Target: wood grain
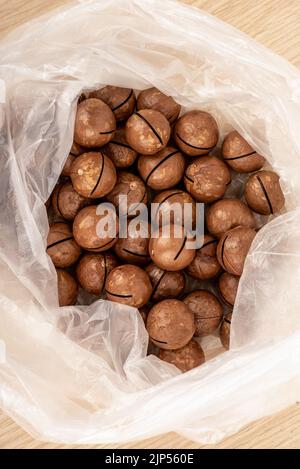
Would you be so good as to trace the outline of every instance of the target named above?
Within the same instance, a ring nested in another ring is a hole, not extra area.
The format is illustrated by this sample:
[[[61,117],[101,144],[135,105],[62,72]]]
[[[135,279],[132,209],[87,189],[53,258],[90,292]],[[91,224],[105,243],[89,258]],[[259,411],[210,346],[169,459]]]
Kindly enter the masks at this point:
[[[186,3],[201,8],[240,29],[283,56],[300,68],[300,0],[225,0],[182,0]],[[289,448],[300,449],[300,405],[296,405],[274,416],[263,419],[248,426],[237,434],[222,441],[214,448]],[[0,38],[14,28],[31,18],[58,6],[66,4],[68,0],[53,0],[49,2],[42,0],[0,0]],[[8,417],[0,412],[0,448],[11,449],[30,448],[34,449],[43,448],[68,448],[68,446],[43,443],[33,439]],[[208,448],[187,440],[175,434],[169,434],[132,444],[99,446],[88,446],[90,448]],[[87,448],[84,446],[74,446],[74,448]]]

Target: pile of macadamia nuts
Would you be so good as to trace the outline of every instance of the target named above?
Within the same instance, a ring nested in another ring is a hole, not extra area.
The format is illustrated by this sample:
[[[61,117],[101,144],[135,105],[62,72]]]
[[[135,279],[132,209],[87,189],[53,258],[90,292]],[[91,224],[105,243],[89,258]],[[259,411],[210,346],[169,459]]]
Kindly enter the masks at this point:
[[[47,242],[47,252],[57,269],[59,306],[75,305],[77,301],[79,288],[91,295],[138,308],[145,322],[150,340],[160,358],[176,366],[184,372],[201,365],[205,360],[201,339],[211,334],[219,335],[225,349],[229,348],[231,318],[240,278],[249,249],[258,229],[257,214],[266,216],[276,214],[282,210],[285,202],[277,174],[270,170],[262,169],[266,163],[264,157],[256,152],[236,130],[229,133],[218,151],[219,131],[217,123],[213,116],[201,110],[194,110],[184,113],[174,99],[153,88],[140,92],[137,98],[133,89],[108,86],[81,96],[78,103],[73,144],[58,183],[49,202],[50,227]],[[98,213],[97,206],[106,200],[116,208],[116,218],[126,215],[129,221],[132,215],[130,206],[157,202],[163,211],[170,212],[173,204],[205,203],[205,233],[203,245],[198,249],[187,249],[186,244],[188,238],[182,228],[182,236],[174,237],[173,232],[180,222],[173,217],[170,223],[170,237],[151,237],[150,225],[147,233],[142,236],[132,236],[129,231],[127,238],[109,235],[99,237],[96,227],[102,215]],[[230,186],[237,173],[247,173],[241,199],[228,196]],[[119,195],[127,195],[128,204],[120,214]]]

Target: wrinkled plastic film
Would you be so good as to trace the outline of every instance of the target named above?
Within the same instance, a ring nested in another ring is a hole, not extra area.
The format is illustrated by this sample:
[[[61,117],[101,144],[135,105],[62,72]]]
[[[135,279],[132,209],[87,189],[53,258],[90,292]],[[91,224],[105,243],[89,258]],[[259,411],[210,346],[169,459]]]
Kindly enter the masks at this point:
[[[236,431],[253,420],[280,410],[299,399],[300,389],[300,158],[300,75],[297,69],[240,32],[201,11],[171,1],[147,0],[90,0],[59,9],[20,28],[0,44],[0,123],[1,127],[0,218],[0,338],[6,343],[6,361],[0,365],[0,406],[35,437],[70,443],[119,442],[144,438],[169,431],[175,431],[200,442],[214,442]],[[251,248],[239,288],[232,325],[231,350],[212,359],[199,368],[183,375],[174,367],[147,353],[148,337],[141,318],[135,309],[100,300],[89,306],[58,308],[55,270],[45,251],[48,222],[44,205],[56,183],[72,143],[77,99],[82,90],[93,89],[105,84],[133,87],[138,90],[152,85],[171,95],[187,110],[196,108],[210,111],[217,120],[222,136],[235,127],[269,162],[280,175],[287,202],[287,211],[260,230]],[[66,324],[66,335],[56,326]]]

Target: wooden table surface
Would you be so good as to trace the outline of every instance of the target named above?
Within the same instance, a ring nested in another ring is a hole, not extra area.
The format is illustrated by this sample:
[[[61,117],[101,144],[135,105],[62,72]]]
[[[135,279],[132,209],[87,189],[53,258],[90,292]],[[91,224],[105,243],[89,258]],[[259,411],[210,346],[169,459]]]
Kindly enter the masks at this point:
[[[183,0],[188,4],[197,6],[237,27],[255,38],[262,43],[288,59],[300,68],[300,0]],[[300,448],[300,405],[296,405],[275,416],[263,419],[248,426],[237,434],[226,439],[214,447],[219,448]],[[0,0],[0,38],[13,28],[39,14],[68,2],[68,0],[17,0]],[[33,439],[9,418],[0,412],[0,448],[67,448],[67,446],[43,443]],[[175,434],[172,433],[137,443],[117,446],[119,448],[203,448],[205,447],[185,439]],[[115,445],[104,446],[98,445],[97,448],[117,448]]]

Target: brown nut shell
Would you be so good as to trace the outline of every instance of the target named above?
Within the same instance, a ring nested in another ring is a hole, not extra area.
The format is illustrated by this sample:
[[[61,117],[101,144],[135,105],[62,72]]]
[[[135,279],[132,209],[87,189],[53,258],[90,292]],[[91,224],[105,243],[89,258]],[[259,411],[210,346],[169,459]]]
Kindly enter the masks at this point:
[[[265,158],[261,155],[256,152],[240,134],[236,131],[231,131],[225,138],[222,147],[222,155],[227,164],[234,170],[241,173],[246,173],[256,171],[262,168],[265,162]]]
[[[206,112],[196,110],[188,112],[181,117],[177,122],[174,129],[174,139],[177,146],[185,153],[190,156],[198,156],[207,154],[217,145],[219,136],[218,126],[213,116]]]
[[[74,139],[77,144],[87,148],[104,146],[106,144],[112,139],[116,128],[116,120],[114,115],[110,108],[102,100],[92,98],[91,99],[87,99],[78,104],[75,122],[75,128]]]
[[[139,311],[143,320],[146,326],[146,322],[149,308],[146,306],[142,306],[144,307],[139,308]]]
[[[183,228],[178,225],[171,225],[168,227],[169,233],[164,236],[163,228],[160,228],[157,237],[155,236],[151,237],[149,244],[149,251],[152,261],[159,267],[164,270],[173,271],[181,270],[187,267],[193,260],[195,256],[195,249],[187,249],[187,243],[194,240],[187,235],[186,235]]]
[[[106,197],[108,201],[112,203],[115,207],[119,209],[119,215],[127,215],[131,217],[136,215],[136,211],[140,203],[146,204],[148,200],[148,196],[146,188],[144,183],[141,178],[131,173],[123,171],[120,171],[117,176],[117,181],[115,186],[111,192]],[[127,196],[127,204],[120,205],[120,196]]]
[[[204,290],[196,290],[186,296],[186,297],[183,301],[195,315],[195,324],[196,328],[195,335],[200,337],[209,335],[215,332],[218,328],[221,322],[223,314],[223,309],[221,304],[217,298],[214,294],[208,291]]]
[[[152,307],[148,314],[146,327],[150,338],[153,343],[162,349],[169,350],[175,350],[184,347],[192,338],[195,332],[194,315],[189,309],[187,305],[180,300],[172,299],[167,299],[158,303]]]
[[[146,272],[137,266],[129,264],[124,264],[112,270],[108,276],[106,282],[105,287],[108,300],[139,308],[143,306],[149,301],[152,291],[152,286],[149,277]]]
[[[220,330],[220,339],[223,346],[226,350],[229,350],[230,346],[230,331],[231,327],[232,313],[228,313],[224,318],[221,325]]]
[[[89,251],[101,252],[109,249],[116,243],[119,225],[117,216],[114,211],[109,206],[104,214],[99,212],[99,207],[106,207],[105,203],[102,206],[89,206],[82,209],[75,217],[73,225],[73,231],[74,237],[79,246]],[[115,230],[115,234],[110,232],[102,232],[102,226],[99,227],[99,222],[104,222],[107,216],[110,222],[110,227]]]
[[[144,109],[146,110],[141,110],[131,116],[126,123],[126,139],[130,146],[140,154],[149,155],[153,155],[166,147],[170,138],[171,132],[170,124],[163,114],[158,111],[150,109]]]
[[[79,156],[84,153],[86,152],[86,148],[85,148],[78,144],[74,141],[71,148],[70,153],[71,155],[75,156]]]
[[[66,271],[62,269],[57,269],[58,294],[59,302],[59,307],[66,306],[75,305],[77,299],[78,291],[78,287],[77,283],[73,277]]]
[[[119,237],[113,249],[116,254],[123,262],[131,264],[144,265],[150,262],[149,247],[150,227],[148,224],[147,229],[143,230],[139,229],[139,233],[136,233],[134,229],[130,229],[130,223],[127,227],[127,237],[123,238]]]
[[[240,277],[231,274],[227,272],[225,272],[220,276],[219,281],[219,290],[222,298],[225,302],[226,303],[232,306],[234,305],[237,293]]]
[[[74,189],[81,195],[84,197],[93,199],[103,197],[113,190],[117,180],[117,176],[115,167],[111,160],[102,152],[89,152],[77,157],[71,168],[71,178]]]
[[[153,87],[142,91],[139,95],[137,101],[137,110],[148,109],[153,109],[158,111],[162,113],[168,120],[172,125],[176,120],[180,113],[181,107],[171,96],[167,96],[156,88]]]
[[[201,347],[198,342],[192,339],[188,344],[181,348],[176,350],[165,350],[161,349],[158,356],[162,360],[174,365],[178,368],[183,372],[186,372],[201,365],[205,362],[205,356],[203,351]]]
[[[61,222],[57,222],[50,225],[50,227],[47,239],[47,253],[51,258],[54,265],[59,268],[65,268],[70,266],[74,264],[78,259],[81,253],[81,249],[74,239],[70,226],[66,223]]]
[[[213,278],[218,275],[221,269],[220,265],[217,258],[216,253],[218,241],[210,235],[205,235],[204,238],[202,247],[196,251],[196,256],[186,269],[186,272],[192,277],[196,279],[203,280],[207,280]]]
[[[261,171],[250,176],[245,186],[245,198],[249,206],[256,212],[265,215],[276,214],[284,207],[285,199],[280,184],[278,174],[272,171]]]
[[[71,173],[71,167],[74,162],[76,158],[75,156],[70,153],[67,158],[63,168],[62,171],[61,175],[65,177],[70,177]]]
[[[69,221],[72,221],[80,210],[86,206],[92,203],[91,199],[85,198],[75,191],[71,182],[66,182],[65,184],[59,185],[56,187],[54,192],[52,196],[52,206],[55,214]]]
[[[116,257],[112,253],[108,252],[102,253],[89,253],[84,255],[80,260],[77,266],[76,271],[77,278],[82,288],[89,293],[95,295],[100,296],[104,288],[107,276],[118,264]]]
[[[186,169],[184,177],[184,183],[187,190],[197,201],[205,203],[213,202],[223,197],[231,180],[231,176],[230,171],[224,162],[214,156],[203,156],[203,157],[195,159]]]
[[[254,238],[256,234],[255,230],[245,227],[237,227],[228,231],[220,238],[217,249],[217,254],[218,260],[223,269],[234,275],[241,276],[242,274],[245,260]]]
[[[151,263],[145,270],[149,276],[153,287],[153,293],[152,291],[151,301],[155,302],[160,301],[166,299],[176,298],[183,293],[185,286],[185,277],[182,271],[171,272],[169,271],[163,270],[156,266],[155,264]]]
[[[118,122],[128,119],[132,114],[134,112],[136,101],[135,95],[133,89],[126,88],[113,86],[106,86],[89,94],[89,98],[96,98],[101,100],[109,106]]]
[[[167,147],[154,155],[141,155],[138,160],[138,170],[142,178],[148,186],[155,190],[163,190],[168,189],[178,184],[183,177],[185,166],[185,159],[181,152],[173,147]]]
[[[228,199],[220,199],[214,203],[207,209],[206,216],[206,225],[209,232],[215,237],[219,238],[227,231],[238,226],[243,226],[251,228],[255,228],[256,225],[254,215],[247,205],[238,199]]]
[[[135,161],[138,155],[136,151],[130,147],[126,140],[125,133],[125,129],[120,129],[115,132],[113,139],[107,144],[103,150],[112,161],[116,167],[121,169],[126,168],[132,165]]]
[[[158,205],[154,213],[154,219],[158,226],[159,227],[168,224],[184,224],[184,226],[189,226],[194,227],[196,220],[196,205],[194,200],[189,193],[178,189],[169,189],[171,190],[164,191],[160,193],[154,198],[153,203]],[[190,211],[185,212],[185,208],[189,207]]]

